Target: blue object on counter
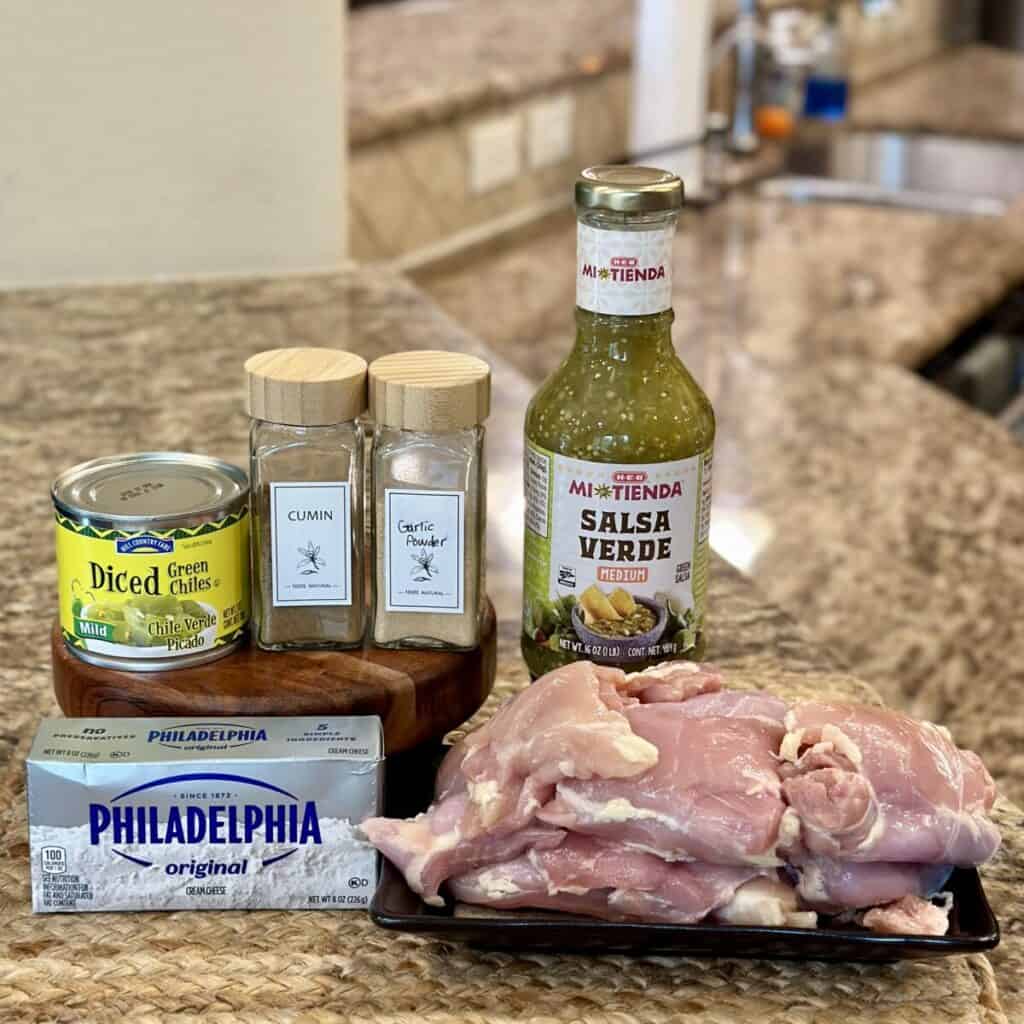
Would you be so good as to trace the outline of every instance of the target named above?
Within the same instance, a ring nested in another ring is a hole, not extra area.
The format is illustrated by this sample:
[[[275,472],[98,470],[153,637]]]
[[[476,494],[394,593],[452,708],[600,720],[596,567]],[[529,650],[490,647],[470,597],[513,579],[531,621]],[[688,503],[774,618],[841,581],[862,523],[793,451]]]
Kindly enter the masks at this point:
[[[846,118],[848,99],[848,83],[846,79],[812,74],[806,81],[804,109],[804,116],[821,120],[840,121]]]

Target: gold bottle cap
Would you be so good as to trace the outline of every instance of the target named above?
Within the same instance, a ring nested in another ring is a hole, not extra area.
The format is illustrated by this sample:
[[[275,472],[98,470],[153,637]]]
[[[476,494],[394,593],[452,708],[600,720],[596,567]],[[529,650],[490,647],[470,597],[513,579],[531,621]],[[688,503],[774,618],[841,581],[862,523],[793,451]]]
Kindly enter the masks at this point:
[[[682,179],[670,172],[650,167],[630,165],[599,165],[582,170],[575,184],[575,202],[579,208],[605,210],[620,213],[641,213],[679,210],[682,205],[684,191]]]
[[[333,424],[354,420],[365,411],[367,403],[367,361],[352,353],[328,348],[294,347],[269,350],[251,356],[244,365],[247,382],[246,410],[252,418],[279,423],[308,426]]]
[[[369,367],[370,414],[376,423],[403,429],[442,432],[470,427],[483,423],[490,412],[490,369],[487,363],[476,357],[454,352],[425,350],[390,354],[376,359]]]

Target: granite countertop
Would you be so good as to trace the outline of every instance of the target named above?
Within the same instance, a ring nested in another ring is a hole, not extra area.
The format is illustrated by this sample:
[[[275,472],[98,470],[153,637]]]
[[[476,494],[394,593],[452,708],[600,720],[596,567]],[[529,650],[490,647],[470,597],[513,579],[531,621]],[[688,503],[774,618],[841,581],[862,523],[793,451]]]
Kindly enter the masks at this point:
[[[722,204],[682,217],[674,250],[676,331],[684,351],[711,332],[728,334],[753,360],[777,366],[801,365],[824,357],[849,356],[913,367],[926,361],[1024,279],[1024,200],[1003,217],[955,218],[925,212],[827,204],[799,204],[732,193]],[[421,272],[417,278],[453,317],[494,345],[530,377],[543,377],[559,363],[571,334],[576,240],[573,217],[569,214],[545,222],[516,245],[496,247],[487,254],[475,253],[461,263]],[[507,316],[492,313],[498,296],[507,297]],[[547,271],[535,271],[541,258]]]
[[[522,0],[514,4],[480,0],[425,0],[358,10],[349,15],[347,45],[349,139],[356,146],[543,92],[582,78],[629,66],[632,54],[634,0]],[[850,123],[857,128],[935,132],[1011,141],[1024,140],[1024,56],[992,46],[964,45],[854,91]],[[735,16],[735,4],[716,3],[716,22],[720,27]],[[762,9],[785,5],[789,0],[762,0]]]
[[[716,209],[686,219],[675,249],[676,347],[712,398],[718,419],[711,545],[750,574],[772,600],[797,613],[850,671],[872,683],[888,702],[948,724],[960,741],[980,752],[1006,795],[1024,800],[1024,717],[1008,694],[1024,692],[1024,636],[1017,612],[1024,598],[1024,449],[1002,426],[968,409],[905,369],[926,359],[1024,277],[1019,210],[1003,220],[952,221],[929,215],[827,206],[796,206],[735,195]],[[471,270],[452,267],[419,278],[445,308],[537,382],[557,366],[571,345],[575,232],[572,220],[562,218],[488,257],[474,253]],[[992,957],[1007,1018],[1024,1019],[1024,918],[1017,897],[1022,867],[1019,854],[1008,854],[985,873],[1003,926],[1004,943]],[[1020,811],[1006,803],[1001,823],[1015,830],[1024,820]]]
[[[501,5],[490,0],[425,0],[358,10],[349,15],[347,45],[349,139],[354,146],[516,100],[583,78],[628,66],[632,55],[634,0],[562,0],[557,4],[536,0]],[[936,132],[1012,141],[1024,140],[1024,56],[992,46],[977,44],[962,46],[858,89],[854,94],[850,122],[858,128]],[[716,3],[716,22],[720,27],[735,16],[734,4]],[[786,0],[764,0],[764,9],[785,5]]]
[[[325,1021],[357,1016],[364,1020],[416,1016],[446,1022],[497,1013],[506,1019],[668,1020],[685,1004],[693,1019],[1002,1022],[1021,1014],[1022,902],[1018,892],[1024,845],[1022,814],[1003,800],[997,810],[1007,843],[987,874],[1005,942],[993,956],[880,966],[521,957],[482,953],[374,929],[363,914],[226,912],[217,914],[32,916],[29,911],[22,760],[38,716],[54,713],[42,621],[53,606],[52,535],[47,491],[52,475],[76,460],[131,448],[187,448],[243,460],[246,423],[241,410],[240,366],[249,353],[276,344],[349,345],[369,357],[400,348],[441,346],[484,354],[495,366],[495,409],[490,428],[492,490],[503,502],[519,486],[522,410],[533,383],[403,281],[375,268],[316,277],[0,293],[0,348],[12,369],[0,384],[0,400],[7,411],[7,529],[0,540],[0,556],[13,571],[0,584],[5,629],[0,640],[0,1007],[8,1020],[130,1018],[133,1006],[156,1021],[175,1013],[222,1015],[224,1020],[304,1013]],[[877,693],[755,586],[716,558],[711,592],[710,656],[721,663],[734,683],[786,692],[878,701]],[[520,513],[492,505],[491,586],[503,615],[497,691],[494,700],[527,682],[516,650]],[[807,435],[798,436],[796,402],[779,400],[778,446],[807,456]],[[856,408],[865,400],[839,368],[823,379],[821,394],[832,402],[847,389]],[[787,488],[831,481],[824,467],[789,476]],[[725,493],[730,493],[730,460],[722,459]],[[729,438],[731,411],[723,414],[723,435]],[[853,416],[848,428],[871,432]],[[720,411],[734,406],[716,392]],[[812,430],[840,429],[811,421]],[[770,443],[757,455],[771,461]]]
[[[927,61],[916,67],[857,91],[854,95],[851,114],[854,127],[902,131],[926,131],[1019,142],[1024,140],[1024,55],[991,46],[968,45]]]
[[[1018,212],[1004,219],[953,220],[927,214],[762,200],[738,194],[717,207],[685,219],[675,246],[675,338],[680,354],[711,396],[718,418],[711,544],[760,582],[769,596],[798,614],[856,672],[876,685],[888,701],[951,725],[960,739],[979,750],[1013,798],[1024,801],[1024,716],[989,713],[1005,686],[1024,688],[1024,636],[1016,612],[1024,598],[1024,450],[1002,426],[969,410],[902,368],[922,362],[1024,278],[1024,223]],[[468,266],[421,276],[424,287],[451,313],[538,383],[563,359],[572,338],[575,230],[569,217]]]
[[[205,452],[246,466],[248,425],[242,406],[242,365],[248,354],[288,344],[350,347],[370,359],[385,352],[415,348],[457,349],[488,358],[493,365],[495,388],[508,398],[493,411],[491,449],[497,466],[520,459],[521,409],[529,397],[529,384],[401,278],[375,268],[356,273],[270,279],[0,292],[0,351],[24,370],[0,378],[0,406],[6,410],[5,480],[18,479],[18,513],[0,537],[0,562],[21,567],[14,587],[10,576],[3,584],[1,655],[5,683],[0,716],[0,757],[29,728],[41,704],[50,709],[46,645],[39,642],[53,602],[54,578],[49,487],[59,470],[91,457],[125,451],[164,449]],[[518,581],[501,569],[518,557],[522,537],[495,529],[491,534],[496,600],[505,615],[518,606]],[[499,488],[493,488],[491,516],[500,516]]]
[[[980,752],[1008,795],[1024,800],[1024,717],[1015,706],[995,714],[1006,693],[1024,693],[1024,629],[1017,611],[1024,602],[1024,448],[997,422],[981,416],[899,368],[847,360],[827,361],[781,374],[721,350],[710,357],[726,369],[710,385],[721,431],[715,467],[718,552],[743,565],[783,607],[800,609],[801,620],[862,677],[874,683],[890,702],[950,727],[960,742]]]
[[[521,0],[515,3],[496,3],[492,0],[441,0],[365,9],[349,14],[347,33],[349,143],[357,145],[560,86],[570,81],[628,65],[631,50],[633,0]]]
[[[403,3],[361,9],[350,13],[347,26],[347,97],[350,144],[357,146],[473,112],[480,112],[582,79],[629,66],[632,55],[635,0],[518,0],[514,3],[491,0],[407,0]],[[736,18],[736,0],[715,0],[714,21],[718,29]],[[761,11],[787,6],[792,0],[760,0]]]

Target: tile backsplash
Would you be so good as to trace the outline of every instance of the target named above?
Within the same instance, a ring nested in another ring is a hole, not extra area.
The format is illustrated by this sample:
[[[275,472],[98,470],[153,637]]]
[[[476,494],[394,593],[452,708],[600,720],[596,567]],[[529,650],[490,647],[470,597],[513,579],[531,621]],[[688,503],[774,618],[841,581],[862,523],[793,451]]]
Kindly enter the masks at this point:
[[[476,232],[489,223],[500,225],[515,216],[527,216],[532,208],[541,210],[565,197],[580,166],[625,158],[627,148],[629,71],[621,70],[585,78],[552,92],[464,116],[437,127],[426,127],[354,148],[350,154],[350,252],[356,260],[392,260],[415,252],[456,243],[461,233]],[[544,128],[537,120],[568,119],[568,139],[550,143],[545,155],[539,137]],[[480,163],[489,156],[500,164],[489,168]]]

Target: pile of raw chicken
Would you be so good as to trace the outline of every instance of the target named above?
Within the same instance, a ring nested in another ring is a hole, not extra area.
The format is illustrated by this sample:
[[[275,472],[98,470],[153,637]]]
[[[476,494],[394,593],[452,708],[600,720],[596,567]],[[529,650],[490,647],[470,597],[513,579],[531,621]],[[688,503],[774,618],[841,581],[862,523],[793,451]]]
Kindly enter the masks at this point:
[[[502,707],[487,723],[453,747],[439,770],[434,804],[412,820],[375,818],[361,826],[371,842],[393,862],[427,903],[441,905],[443,884],[457,901],[501,908],[548,908],[611,920],[693,923],[707,918],[721,923],[812,928],[823,913],[885,933],[945,934],[951,899],[941,890],[954,866],[977,866],[993,856],[1001,838],[987,814],[995,798],[994,782],[975,753],[958,749],[945,728],[883,708],[818,701],[788,703],[765,693],[723,690],[720,672],[709,666],[674,661],[633,675],[583,662],[547,674]]]

